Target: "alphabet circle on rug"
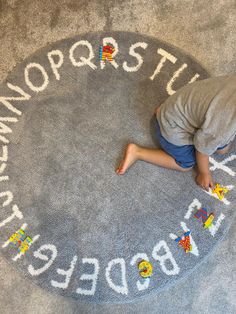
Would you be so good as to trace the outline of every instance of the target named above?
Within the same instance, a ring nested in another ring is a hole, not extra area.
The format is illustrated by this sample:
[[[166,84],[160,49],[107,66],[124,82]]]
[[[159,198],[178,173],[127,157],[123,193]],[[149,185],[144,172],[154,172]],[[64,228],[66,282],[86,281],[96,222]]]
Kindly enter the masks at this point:
[[[98,303],[117,303],[128,302],[159,291],[193,271],[225,235],[235,214],[235,201],[236,148],[234,142],[231,152],[225,156],[210,156],[210,164],[214,179],[229,190],[221,200],[210,191],[206,192],[196,186],[191,172],[181,173],[142,162],[135,163],[124,176],[118,176],[115,171],[127,144],[131,142],[150,147],[160,147],[155,135],[154,109],[183,85],[209,77],[208,73],[195,59],[179,49],[155,38],[135,33],[123,32],[99,32],[81,35],[60,41],[39,50],[15,67],[0,87],[0,206],[0,234],[1,238],[0,253],[28,278],[50,292],[83,301]],[[12,248],[10,237],[20,231],[31,238],[25,251]],[[207,208],[209,214],[214,212],[214,217],[205,229],[195,216],[203,208]],[[188,233],[191,249],[188,254],[176,244],[176,238]],[[152,266],[152,276],[141,277],[137,266],[143,259]],[[102,47],[109,44],[114,48],[109,60],[102,59],[98,56]]]

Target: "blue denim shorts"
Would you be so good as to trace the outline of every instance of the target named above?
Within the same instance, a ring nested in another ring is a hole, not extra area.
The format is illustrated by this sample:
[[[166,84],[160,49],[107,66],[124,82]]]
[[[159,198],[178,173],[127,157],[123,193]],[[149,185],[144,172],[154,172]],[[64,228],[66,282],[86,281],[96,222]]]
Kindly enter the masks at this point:
[[[160,128],[157,119],[155,119],[156,121],[156,135],[163,150],[173,157],[175,160],[177,164],[183,168],[189,168],[193,167],[196,163],[195,149],[194,145],[188,145],[178,146],[169,142],[162,136]],[[224,145],[224,146],[217,148],[218,149],[222,149],[228,145]]]

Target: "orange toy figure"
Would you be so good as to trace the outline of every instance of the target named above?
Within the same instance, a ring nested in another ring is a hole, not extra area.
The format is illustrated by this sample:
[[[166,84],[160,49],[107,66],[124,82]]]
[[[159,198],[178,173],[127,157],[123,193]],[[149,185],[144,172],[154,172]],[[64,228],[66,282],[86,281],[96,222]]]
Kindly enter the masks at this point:
[[[213,194],[217,194],[218,198],[221,200],[223,199],[225,194],[229,192],[229,189],[225,187],[221,187],[220,184],[216,183],[215,187],[212,191]]]
[[[108,45],[104,46],[100,46],[99,53],[100,61],[106,62],[105,61],[105,60],[112,61],[113,61],[113,59],[112,55],[115,50],[112,46]]]
[[[182,246],[186,253],[190,252],[191,250],[192,252],[192,246],[190,242],[190,231],[186,232],[184,234],[184,239],[181,238],[183,237],[179,237],[175,239],[176,243],[177,241],[179,245]]]

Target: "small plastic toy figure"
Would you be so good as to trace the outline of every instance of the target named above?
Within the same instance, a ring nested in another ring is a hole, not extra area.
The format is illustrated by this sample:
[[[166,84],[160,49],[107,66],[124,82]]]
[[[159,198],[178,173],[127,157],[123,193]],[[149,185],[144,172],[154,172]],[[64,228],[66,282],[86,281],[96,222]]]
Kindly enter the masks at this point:
[[[209,228],[211,226],[214,219],[214,213],[210,213],[208,216],[207,209],[205,208],[201,208],[195,213],[194,217],[199,219],[202,218],[203,226],[205,228]]]
[[[111,45],[108,45],[104,46],[100,46],[99,52],[99,56],[100,60],[101,61],[105,62],[105,60],[112,61],[113,61],[113,59],[112,55],[115,50]]]
[[[23,240],[25,236],[25,233],[23,229],[19,229],[18,231],[13,234],[12,235],[9,239],[10,243],[18,247],[21,243]]]
[[[15,246],[18,250],[19,252],[24,253],[29,249],[29,247],[33,240],[32,239],[30,236],[26,236],[25,231],[22,229],[20,229],[12,235],[9,239],[9,242]]]
[[[29,247],[32,242],[32,238],[28,236],[27,236],[23,242],[21,244],[18,249],[18,251],[22,252],[20,253],[25,253],[29,248]]]
[[[203,226],[205,227],[203,228],[209,228],[211,226],[215,216],[214,215],[212,212],[208,217],[208,219],[204,222]]]
[[[190,252],[191,250],[192,252],[192,246],[190,242],[190,231],[186,232],[185,232],[183,237],[185,238],[179,237],[175,239],[176,243],[177,241],[179,245],[182,246],[186,253]]]
[[[218,197],[221,201],[224,198],[225,194],[229,192],[229,189],[225,187],[221,187],[220,184],[216,183],[218,184],[216,184],[214,189],[212,189],[212,194],[217,194]]]
[[[138,265],[139,272],[140,276],[144,278],[148,278],[152,276],[153,272],[152,264],[149,262],[145,260],[142,260]]]

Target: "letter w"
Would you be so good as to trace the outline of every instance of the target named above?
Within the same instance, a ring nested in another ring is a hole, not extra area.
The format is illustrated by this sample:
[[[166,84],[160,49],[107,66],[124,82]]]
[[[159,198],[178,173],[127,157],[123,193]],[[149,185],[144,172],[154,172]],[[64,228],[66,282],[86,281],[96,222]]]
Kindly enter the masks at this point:
[[[15,91],[21,95],[21,96],[16,97],[12,97],[0,96],[0,103],[1,103],[9,110],[17,114],[17,115],[21,115],[23,113],[12,105],[10,102],[10,101],[14,100],[21,101],[28,100],[32,97],[30,95],[25,92],[18,86],[12,85],[12,84],[8,82],[7,84],[8,88],[14,91]]]

